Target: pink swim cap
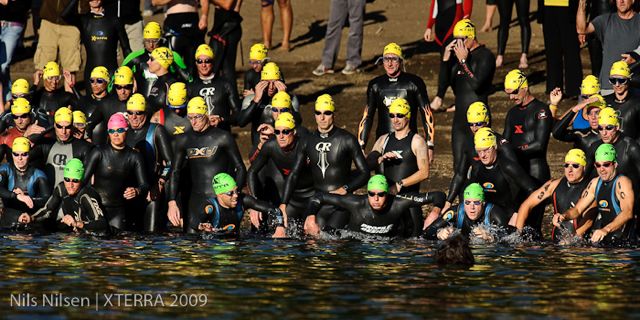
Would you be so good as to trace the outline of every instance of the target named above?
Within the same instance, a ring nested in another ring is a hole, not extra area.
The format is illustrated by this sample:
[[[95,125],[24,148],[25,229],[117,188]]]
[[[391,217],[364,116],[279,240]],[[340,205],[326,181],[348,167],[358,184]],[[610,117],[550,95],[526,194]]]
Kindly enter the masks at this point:
[[[108,122],[108,129],[110,129],[127,128],[128,126],[127,120],[125,118],[121,113],[114,113],[110,118]]]

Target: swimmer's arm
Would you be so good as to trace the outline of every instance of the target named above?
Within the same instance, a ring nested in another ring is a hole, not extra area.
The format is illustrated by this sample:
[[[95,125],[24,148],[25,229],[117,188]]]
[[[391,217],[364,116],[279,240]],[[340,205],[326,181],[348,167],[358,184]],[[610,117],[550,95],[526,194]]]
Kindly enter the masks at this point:
[[[504,161],[503,169],[506,175],[510,177],[512,181],[519,185],[528,195],[534,192],[535,188],[535,183],[532,177],[516,162]]]
[[[373,147],[371,151],[367,156],[366,160],[368,166],[371,171],[378,170],[381,164],[381,155],[382,157],[385,141],[387,140],[388,134],[384,134],[378,138]]]
[[[362,204],[361,200],[363,196],[359,196],[351,194],[341,195],[332,194],[324,192],[317,192],[312,198],[308,208],[307,215],[315,215],[323,205],[331,205],[339,207],[351,212],[357,210]]]
[[[552,130],[552,134],[554,138],[560,141],[567,142],[573,142],[577,140],[576,134],[572,131],[568,130],[568,127],[572,121],[576,113],[570,109],[554,126]]]
[[[404,199],[409,201],[409,206],[414,207],[420,206],[431,203],[436,207],[441,208],[443,207],[446,199],[445,193],[440,191],[430,191],[432,192],[421,193],[413,196],[409,195],[397,195],[396,197],[400,199]]]
[[[34,204],[34,207],[37,208],[43,207],[51,195],[51,190],[47,181],[46,176],[42,176],[35,180],[36,191],[37,190],[35,195],[30,195]]]
[[[425,231],[423,236],[427,239],[432,240],[437,240],[437,234],[438,230],[451,226],[451,224],[446,220],[444,220],[443,216],[440,216],[437,220],[432,223]]]
[[[547,199],[552,196],[560,181],[560,179],[556,179],[548,181],[542,186],[531,194],[529,196],[521,205],[518,211],[517,216],[516,228],[519,230],[523,230],[525,222],[532,209]]]
[[[268,147],[270,142],[269,141],[264,144],[262,149],[258,151],[255,157],[252,161],[247,174],[247,183],[250,191],[252,195],[256,194],[258,183],[258,173],[266,164],[270,157],[267,154]]]
[[[42,208],[35,212],[31,217],[32,221],[36,222],[48,219],[52,214],[60,208],[62,201],[62,191],[63,185],[59,183],[56,187],[53,193]]]
[[[587,187],[583,192],[580,198],[574,207],[567,210],[560,215],[564,220],[576,219],[590,207],[591,207],[595,200],[595,191],[597,183],[598,178],[593,178]]]
[[[282,204],[286,205],[289,202],[297,184],[298,178],[301,171],[305,164],[307,156],[305,151],[296,154],[296,157],[290,173],[285,182],[284,191],[283,193]],[[301,150],[305,150],[307,148],[301,148]]]
[[[597,215],[597,208],[594,202],[591,207],[587,209],[586,213],[582,215],[584,216],[582,218],[583,220],[583,224],[577,229],[576,230],[576,235],[578,236],[582,236],[591,229],[594,220]]]
[[[160,177],[162,179],[167,180],[170,172],[171,166],[171,161],[173,157],[173,152],[169,135],[164,126],[158,126],[155,130],[155,137],[158,153],[161,159],[160,164],[163,165],[162,171]]]
[[[621,212],[618,214],[614,220],[603,228],[602,229],[608,233],[616,231],[633,218],[634,195],[634,191],[631,182],[631,180],[624,176],[621,176],[618,180],[615,187],[616,191],[616,197],[620,203]]]
[[[413,151],[415,155],[418,166],[418,170],[411,175],[403,179],[402,178],[403,187],[415,185],[420,183],[425,180],[429,178],[429,171],[430,167],[428,153],[428,149],[426,141],[421,137],[417,135],[414,135],[411,146]]]
[[[173,158],[170,175],[167,188],[169,202],[175,202],[178,193],[181,171],[181,170],[184,165],[186,149],[184,148],[185,138],[181,136],[178,139],[175,145],[176,147]]]
[[[352,156],[356,169],[356,176],[348,183],[346,192],[352,192],[357,189],[365,185],[370,177],[370,172],[367,165],[364,155],[363,150],[359,146],[358,142],[356,138],[350,135],[348,141],[349,145],[348,146],[352,151]]]
[[[435,123],[434,119],[433,114],[430,108],[430,101],[428,96],[427,89],[422,79],[418,79],[416,84],[417,86],[416,91],[418,109],[421,115],[422,124],[424,132],[424,138],[427,142],[428,147],[432,149],[434,148],[435,138],[434,139],[435,127]]]
[[[488,83],[490,84],[493,78],[495,71],[495,63],[491,63],[491,61],[482,61],[486,63],[478,63],[474,71],[471,67],[472,63],[469,61],[479,57],[475,57],[469,53],[466,63],[461,65],[461,68],[467,76],[466,79],[469,84],[474,91],[479,89],[482,86]]]
[[[274,208],[269,202],[258,199],[250,195],[243,195],[242,201],[244,208],[248,208],[251,209],[272,215],[276,218],[276,221],[280,221],[284,222],[283,212],[278,208]]]
[[[137,152],[133,154],[134,158],[132,159],[134,163],[134,174],[136,178],[137,184],[137,196],[141,196],[146,197],[147,193],[149,190],[149,185],[148,178],[146,175],[146,171],[143,165],[144,161],[141,154]]]
[[[85,194],[80,197],[81,213],[81,217],[88,219],[88,221],[84,223],[83,229],[91,231],[97,231],[106,230],[108,226],[108,222],[104,216],[103,211],[98,200],[94,198],[89,196],[88,194]]]
[[[358,142],[361,148],[365,150],[368,139],[368,136],[370,132],[375,114],[377,105],[376,100],[379,96],[377,90],[377,85],[370,82],[368,86],[367,93],[367,104],[364,110],[363,116],[359,124],[358,131]]]

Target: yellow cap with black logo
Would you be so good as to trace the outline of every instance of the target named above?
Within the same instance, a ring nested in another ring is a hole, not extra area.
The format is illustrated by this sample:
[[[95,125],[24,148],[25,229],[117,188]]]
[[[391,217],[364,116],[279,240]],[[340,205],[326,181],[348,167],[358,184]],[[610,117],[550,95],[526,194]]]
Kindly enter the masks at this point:
[[[490,128],[485,127],[479,129],[474,136],[474,145],[476,150],[480,150],[489,148],[497,146],[497,140],[495,135]]]
[[[202,44],[197,47],[195,55],[195,58],[198,59],[202,56],[205,56],[212,59],[214,58],[214,53],[212,49],[209,45],[205,44]]]
[[[334,112],[335,110],[335,105],[332,97],[328,94],[324,94],[319,96],[316,100],[315,105],[315,111],[329,111]]]
[[[471,21],[470,19],[462,19],[455,24],[453,31],[453,37],[456,38],[466,38],[475,39],[476,35],[476,30],[475,26]]]
[[[58,64],[53,61],[51,61],[46,63],[43,69],[43,78],[46,79],[53,77],[59,77],[61,74],[60,68]]]
[[[29,85],[28,81],[22,78],[19,78],[14,81],[11,87],[11,93],[14,95],[25,95],[29,93]]]
[[[154,60],[158,62],[163,68],[168,69],[169,67],[173,62],[173,54],[171,50],[169,48],[165,47],[158,47],[152,51],[151,56]]]
[[[110,76],[107,68],[103,66],[98,66],[94,68],[93,68],[90,74],[90,78],[102,79],[108,81],[109,81]]]
[[[610,76],[620,76],[625,78],[629,78],[631,77],[631,73],[630,69],[628,65],[625,61],[617,61],[612,64],[612,66],[610,70]]]
[[[574,163],[578,164],[582,166],[586,166],[587,161],[586,156],[583,150],[579,149],[571,149],[566,155],[564,161],[566,163]]]
[[[11,107],[11,113],[14,115],[18,115],[27,114],[31,111],[31,107],[29,102],[27,99],[23,98],[18,98],[13,100]]]
[[[280,91],[275,94],[274,95],[271,102],[271,106],[274,108],[280,109],[285,108],[290,108],[291,106],[291,99],[290,95],[286,92],[284,91]]]
[[[86,116],[83,111],[75,110],[77,111],[73,111],[73,123],[76,124],[86,124],[87,120],[86,121]]]
[[[393,100],[389,108],[389,113],[392,114],[401,114],[406,115],[407,118],[410,118],[411,114],[410,112],[410,108],[409,104],[407,100],[403,98],[398,98]]]
[[[190,114],[199,114],[206,115],[207,113],[207,107],[204,98],[203,98],[199,96],[193,98],[188,102],[187,109],[187,113]]]
[[[182,82],[176,82],[171,84],[168,90],[167,94],[167,98],[168,104],[170,108],[183,108],[187,101],[187,91],[186,84]]]
[[[280,80],[281,76],[280,69],[276,63],[272,62],[267,62],[269,63],[265,64],[261,72],[261,80],[268,80],[266,81],[275,80]]]
[[[283,127],[289,129],[294,129],[295,127],[295,120],[292,114],[287,112],[283,113],[281,113],[278,117],[275,122],[274,127],[277,128]]]
[[[581,95],[590,96],[594,94],[599,93],[600,89],[599,79],[592,75],[588,75],[582,80],[581,87]]]
[[[528,88],[528,83],[526,75],[522,71],[518,69],[513,69],[505,76],[504,85],[505,90],[512,91],[518,90],[520,88]]]
[[[122,86],[129,85],[133,84],[133,73],[131,69],[127,66],[121,66],[115,71],[114,76],[114,84],[117,85]]]
[[[23,137],[18,137],[14,139],[12,146],[12,152],[25,153],[29,152],[30,150],[31,144],[29,140],[27,138]]]
[[[467,111],[467,123],[478,123],[482,122],[489,123],[488,114],[488,110],[485,103],[481,101],[476,101],[470,105]]]
[[[129,111],[139,111],[143,112],[146,111],[146,102],[145,98],[142,94],[138,93],[136,93],[131,96],[127,102],[126,106],[126,110]]]
[[[255,43],[257,44],[252,45],[250,49],[249,59],[252,60],[257,60],[261,61],[266,59],[267,58],[268,50],[264,44],[260,43]]]
[[[162,29],[159,23],[155,22],[150,22],[145,25],[143,32],[143,38],[146,39],[157,39],[161,38],[162,33]]]
[[[56,123],[60,123],[65,122],[72,123],[73,121],[73,114],[71,109],[67,107],[61,107],[55,112],[54,117],[54,122]]]
[[[598,125],[603,126],[611,125],[614,126],[619,126],[618,112],[614,109],[610,107],[605,107],[607,108],[602,109],[599,114],[598,117]]]
[[[402,59],[404,59],[402,49],[397,43],[393,42],[386,45],[383,50],[383,56],[385,55],[392,54],[397,56]]]

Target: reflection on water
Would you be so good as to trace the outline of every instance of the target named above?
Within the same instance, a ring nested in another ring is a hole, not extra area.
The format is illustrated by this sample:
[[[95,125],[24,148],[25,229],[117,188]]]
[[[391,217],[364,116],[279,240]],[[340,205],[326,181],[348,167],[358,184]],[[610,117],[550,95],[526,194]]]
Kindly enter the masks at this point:
[[[422,241],[369,242],[337,240],[327,241],[208,240],[180,237],[129,238],[105,240],[62,235],[33,236],[23,235],[2,235],[0,239],[0,265],[4,271],[0,281],[0,308],[3,317],[18,317],[28,314],[51,315],[86,318],[96,315],[115,317],[138,318],[149,316],[172,318],[180,316],[227,318],[364,318],[418,318],[431,315],[455,315],[459,318],[536,315],[566,318],[602,317],[607,318],[640,317],[638,305],[640,293],[638,262],[640,256],[636,249],[617,249],[558,247],[550,245],[521,245],[514,247],[495,245],[473,245],[477,265],[469,269],[441,268],[432,262],[433,243]],[[91,297],[90,307],[10,306],[12,293],[16,295],[29,293],[42,303],[41,295],[59,293],[67,297]],[[136,306],[131,304],[109,307],[105,295],[138,293],[160,296],[166,306]],[[167,306],[178,297],[171,294],[182,295],[198,305],[189,307]],[[95,309],[97,293],[99,309]]]

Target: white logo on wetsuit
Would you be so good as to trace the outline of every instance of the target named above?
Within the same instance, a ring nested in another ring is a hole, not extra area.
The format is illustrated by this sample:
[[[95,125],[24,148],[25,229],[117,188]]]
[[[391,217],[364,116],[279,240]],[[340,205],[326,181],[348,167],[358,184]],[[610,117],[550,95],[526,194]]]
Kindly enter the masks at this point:
[[[212,100],[215,93],[216,88],[214,87],[211,87],[207,88],[203,88],[199,91],[199,95],[204,98],[207,106],[208,111],[208,115],[211,115],[215,107]]]
[[[388,107],[390,106],[392,102],[398,98],[399,97],[394,96],[394,97],[385,96],[383,100],[384,105]]]
[[[329,142],[321,142],[317,144],[316,144],[315,148],[317,152],[318,150],[319,156],[319,160],[317,164],[321,171],[323,176],[324,179],[326,170],[329,166],[329,163],[327,158],[328,156],[328,152],[330,152],[330,148],[332,144]]]
[[[216,88],[214,87],[206,87],[208,88],[203,88],[199,91],[199,95],[202,97],[204,97],[213,96],[215,92]]]
[[[192,148],[187,148],[187,159],[198,158],[206,158],[211,157],[215,154],[217,150],[217,146],[212,147]]]
[[[381,227],[368,225],[363,223],[360,227],[361,231],[368,233],[381,234],[385,234],[389,232],[393,226],[393,224],[385,226],[379,226]]]

